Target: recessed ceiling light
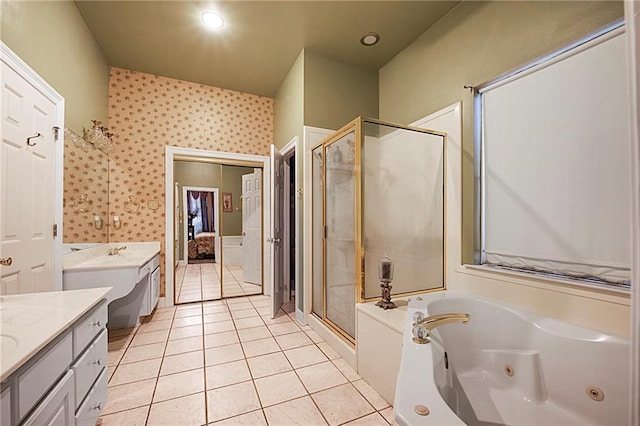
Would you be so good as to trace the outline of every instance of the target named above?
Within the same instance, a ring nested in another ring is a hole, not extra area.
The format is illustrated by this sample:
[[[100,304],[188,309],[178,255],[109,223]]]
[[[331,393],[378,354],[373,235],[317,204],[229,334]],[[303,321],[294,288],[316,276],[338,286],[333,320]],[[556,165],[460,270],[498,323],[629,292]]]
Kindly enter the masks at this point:
[[[380,35],[374,32],[371,32],[366,34],[362,37],[360,41],[362,45],[367,46],[372,46],[378,43],[380,39]]]
[[[206,11],[201,14],[202,21],[209,29],[220,29],[224,26],[225,22],[223,17],[219,14],[215,12],[211,11]]]

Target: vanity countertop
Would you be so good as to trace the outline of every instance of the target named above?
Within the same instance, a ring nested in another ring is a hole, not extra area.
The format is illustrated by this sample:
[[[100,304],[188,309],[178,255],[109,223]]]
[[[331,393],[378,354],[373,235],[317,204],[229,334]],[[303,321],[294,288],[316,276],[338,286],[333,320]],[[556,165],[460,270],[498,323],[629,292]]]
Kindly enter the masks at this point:
[[[110,289],[109,287],[92,289],[0,296],[0,381],[4,381],[22,365],[88,311],[101,300],[105,298]]]
[[[160,242],[123,242],[121,243],[110,243],[97,245],[90,248],[69,253],[63,256],[63,272],[111,269],[138,268],[142,266],[156,255],[160,253]],[[122,250],[116,255],[107,255],[108,251],[113,248],[122,247],[126,245],[126,249]]]

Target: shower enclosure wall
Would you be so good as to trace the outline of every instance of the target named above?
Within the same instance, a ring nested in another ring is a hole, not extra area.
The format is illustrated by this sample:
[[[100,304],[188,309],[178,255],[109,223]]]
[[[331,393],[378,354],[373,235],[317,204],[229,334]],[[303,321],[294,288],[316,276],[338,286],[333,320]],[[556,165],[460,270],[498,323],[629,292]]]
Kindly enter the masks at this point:
[[[392,296],[402,296],[444,288],[444,149],[445,135],[438,132],[392,124],[373,119],[357,118],[312,149],[312,245],[313,251],[312,312],[350,344],[355,344],[355,303],[378,300],[380,293],[377,262],[387,254],[395,263],[395,275],[392,284]]]

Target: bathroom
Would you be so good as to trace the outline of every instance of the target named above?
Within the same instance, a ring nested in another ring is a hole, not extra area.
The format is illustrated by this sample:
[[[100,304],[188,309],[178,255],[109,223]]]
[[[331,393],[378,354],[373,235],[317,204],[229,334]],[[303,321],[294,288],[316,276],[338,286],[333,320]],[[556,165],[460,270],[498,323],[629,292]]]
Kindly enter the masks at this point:
[[[296,136],[298,154],[325,138],[322,128],[336,130],[359,115],[407,125],[458,103],[460,118],[459,170],[452,195],[460,201],[447,211],[447,247],[445,276],[448,290],[464,290],[557,319],[631,340],[631,319],[639,304],[629,296],[612,295],[585,288],[571,289],[551,284],[534,285],[518,280],[496,280],[459,266],[475,263],[473,94],[463,86],[481,84],[625,16],[622,2],[466,2],[445,6],[433,20],[376,68],[355,65],[310,48],[294,52],[273,92],[267,96],[258,87],[237,91],[226,85],[187,83],[180,77],[158,77],[151,65],[146,72],[107,60],[114,45],[134,43],[116,30],[121,23],[82,2],[2,2],[2,41],[65,98],[65,126],[79,133],[96,118],[117,134],[115,151],[109,154],[109,204],[102,231],[110,244],[149,241],[160,242],[160,303],[170,306],[166,299],[173,276],[167,270],[167,208],[170,193],[166,189],[165,143],[173,147],[260,156],[266,156],[271,142],[281,148]],[[302,229],[304,247],[298,251],[299,275],[295,310],[303,313],[311,324],[311,240]],[[299,228],[309,227],[310,169],[301,160],[294,169],[300,193]],[[354,355],[342,339],[336,339],[331,345],[344,359]],[[141,205],[138,212],[126,212],[125,204],[133,194]],[[111,33],[113,45],[100,45],[97,34]],[[210,111],[217,121],[211,123],[202,111]],[[119,230],[113,226],[114,215],[122,222]],[[324,333],[319,337],[329,342],[332,336]],[[256,311],[266,306],[257,300]],[[256,86],[261,79],[252,73]],[[154,406],[151,400],[139,406]],[[222,108],[227,103],[234,111]]]

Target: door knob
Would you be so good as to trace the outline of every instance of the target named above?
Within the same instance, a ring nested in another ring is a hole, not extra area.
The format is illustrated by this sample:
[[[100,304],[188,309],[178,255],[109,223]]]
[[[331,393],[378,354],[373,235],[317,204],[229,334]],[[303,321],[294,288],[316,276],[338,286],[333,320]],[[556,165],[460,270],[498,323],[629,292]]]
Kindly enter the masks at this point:
[[[3,266],[9,266],[11,265],[13,260],[12,259],[11,257],[6,257],[8,258],[1,258],[0,261],[0,265]]]
[[[272,239],[273,243],[278,244],[280,243],[281,239],[279,238],[274,238]]]

